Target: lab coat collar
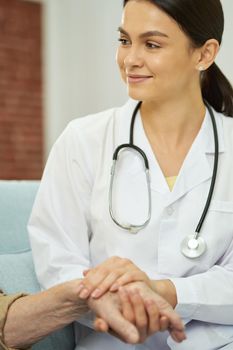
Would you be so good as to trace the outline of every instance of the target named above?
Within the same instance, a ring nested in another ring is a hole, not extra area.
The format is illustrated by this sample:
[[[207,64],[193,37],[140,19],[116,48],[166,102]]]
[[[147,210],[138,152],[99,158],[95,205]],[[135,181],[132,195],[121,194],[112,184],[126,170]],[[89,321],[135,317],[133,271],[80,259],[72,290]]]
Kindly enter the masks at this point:
[[[215,146],[214,145],[213,129],[211,119],[208,111],[206,108],[206,114],[200,130],[187,155],[181,168],[172,192],[170,192],[166,181],[152,150],[144,131],[140,115],[135,119],[134,138],[135,144],[144,150],[148,158],[150,167],[151,189],[162,194],[165,200],[166,205],[170,205],[202,182],[209,180],[212,176],[213,169],[212,167],[210,157],[213,158]],[[130,100],[121,111],[121,115],[122,117],[120,122],[121,126],[119,129],[120,133],[121,143],[128,142],[129,136],[129,127],[132,114],[137,102],[132,100]],[[215,111],[214,112],[218,132],[219,150],[219,154],[225,151],[223,128],[223,116]]]
[[[213,128],[211,118],[207,109],[206,110],[206,114],[199,132],[191,147],[191,148],[181,168],[178,176],[173,190],[167,197],[167,206],[179,199],[191,190],[202,183],[212,178],[213,170],[213,166],[215,150],[215,146],[213,132]],[[219,153],[225,152],[224,138],[223,129],[223,116],[213,110],[214,114],[217,128],[218,135],[219,149]]]
[[[215,148],[212,123],[210,115],[207,109],[206,108],[206,113],[202,126],[198,135],[202,139],[201,141],[203,146],[203,150],[205,150],[205,153],[210,154],[214,154],[215,152]],[[212,109],[213,110],[217,128],[218,136],[219,149],[219,153],[221,153],[225,151],[224,135],[223,128],[223,115],[217,112]]]

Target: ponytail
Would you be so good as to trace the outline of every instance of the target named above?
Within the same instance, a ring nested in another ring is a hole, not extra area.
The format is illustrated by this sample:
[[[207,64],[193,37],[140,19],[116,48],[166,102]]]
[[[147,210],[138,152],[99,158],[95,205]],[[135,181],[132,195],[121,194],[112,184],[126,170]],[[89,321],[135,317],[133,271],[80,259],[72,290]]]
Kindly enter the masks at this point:
[[[233,117],[233,89],[231,84],[227,78],[224,75],[217,65],[214,62],[208,69],[202,73],[201,80],[201,86],[203,99],[207,101],[216,111],[222,113],[227,116]]]

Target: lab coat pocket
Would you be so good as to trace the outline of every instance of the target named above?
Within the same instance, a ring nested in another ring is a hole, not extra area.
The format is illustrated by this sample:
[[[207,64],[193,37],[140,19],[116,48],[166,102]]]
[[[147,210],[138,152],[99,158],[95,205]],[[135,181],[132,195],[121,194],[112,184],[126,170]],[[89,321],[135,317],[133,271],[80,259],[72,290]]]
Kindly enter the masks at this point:
[[[207,248],[207,253],[196,259],[188,259],[181,253],[180,248],[181,243],[188,233],[189,232],[188,219],[186,223],[181,222],[178,228],[176,221],[171,219],[162,222],[160,226],[160,230],[158,256],[158,269],[160,274],[169,276],[180,276],[193,275],[199,273],[205,272],[218,262],[220,258],[224,255],[231,243],[233,238],[233,201],[228,201],[212,200],[211,204],[201,230],[200,235],[205,240]],[[198,217],[194,221],[193,228],[198,221]],[[190,220],[191,216],[188,212],[187,216]]]
[[[231,243],[233,238],[233,201],[228,201],[212,200],[211,204],[204,223],[202,229],[201,234],[206,241],[208,249],[208,253],[205,258],[205,263],[207,268],[212,266],[214,264],[224,255]]]

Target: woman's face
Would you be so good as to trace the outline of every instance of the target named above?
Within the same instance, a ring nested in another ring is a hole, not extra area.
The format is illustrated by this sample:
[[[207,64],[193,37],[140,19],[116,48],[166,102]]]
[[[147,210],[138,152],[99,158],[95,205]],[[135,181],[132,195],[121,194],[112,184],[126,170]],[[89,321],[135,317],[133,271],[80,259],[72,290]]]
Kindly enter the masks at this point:
[[[123,13],[121,27],[119,28],[120,44],[117,53],[117,60],[123,80],[126,82],[128,90],[129,96],[136,100],[149,101],[158,101],[167,100],[173,98],[177,99],[179,96],[189,92],[193,93],[193,89],[199,89],[199,74],[197,68],[200,53],[197,49],[193,49],[188,38],[173,19],[153,4],[145,0],[130,0],[125,7]]]

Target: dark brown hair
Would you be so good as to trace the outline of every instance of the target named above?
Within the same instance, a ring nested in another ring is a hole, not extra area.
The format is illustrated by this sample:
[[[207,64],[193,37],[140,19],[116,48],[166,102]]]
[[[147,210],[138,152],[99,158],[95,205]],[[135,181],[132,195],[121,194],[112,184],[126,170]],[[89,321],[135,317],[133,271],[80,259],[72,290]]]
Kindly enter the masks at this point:
[[[146,0],[155,5],[175,20],[191,41],[192,45],[197,48],[203,46],[208,39],[216,39],[221,45],[224,26],[224,16],[222,6],[220,0]],[[232,86],[215,62],[209,68],[201,73],[201,86],[203,99],[204,99],[212,105],[216,111],[224,113],[225,115],[233,117],[233,91]],[[124,6],[131,0],[124,0],[123,4]]]

